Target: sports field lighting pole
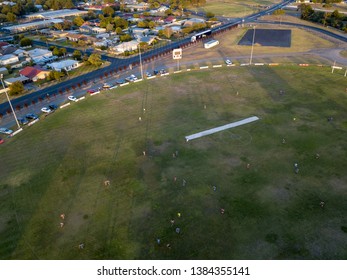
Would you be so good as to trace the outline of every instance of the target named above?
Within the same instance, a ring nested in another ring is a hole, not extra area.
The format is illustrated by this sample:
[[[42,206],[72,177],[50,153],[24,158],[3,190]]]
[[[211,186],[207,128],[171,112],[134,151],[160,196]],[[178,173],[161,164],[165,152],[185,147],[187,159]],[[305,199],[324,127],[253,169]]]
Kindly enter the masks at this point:
[[[253,26],[253,37],[252,41],[251,54],[249,63],[251,66],[253,54],[254,43],[255,37],[255,30],[256,26]]]
[[[20,128],[19,121],[18,123],[17,117],[14,110],[10,100],[6,89],[5,88],[3,80],[3,74],[1,74],[0,77],[2,85],[6,95],[8,101],[14,116],[15,120],[17,124],[18,128]]]
[[[140,65],[141,73],[141,78],[143,79],[144,78],[143,75],[143,68],[142,64],[141,53],[140,44],[138,44],[139,52]]]

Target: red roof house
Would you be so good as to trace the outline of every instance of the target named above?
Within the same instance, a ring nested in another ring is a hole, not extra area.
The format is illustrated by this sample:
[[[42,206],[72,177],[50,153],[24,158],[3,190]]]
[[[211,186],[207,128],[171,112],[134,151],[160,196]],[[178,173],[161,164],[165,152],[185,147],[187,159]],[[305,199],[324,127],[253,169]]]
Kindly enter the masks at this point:
[[[49,72],[49,71],[36,67],[27,66],[19,72],[20,75],[29,79],[33,81],[36,81],[40,79],[44,79],[48,76]]]

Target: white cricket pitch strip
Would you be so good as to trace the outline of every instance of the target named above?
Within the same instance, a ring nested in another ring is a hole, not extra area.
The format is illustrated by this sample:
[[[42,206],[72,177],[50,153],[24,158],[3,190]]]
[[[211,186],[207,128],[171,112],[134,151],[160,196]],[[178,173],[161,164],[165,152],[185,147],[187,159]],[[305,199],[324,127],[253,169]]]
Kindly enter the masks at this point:
[[[197,133],[187,136],[185,136],[186,141],[192,140],[198,138],[212,134],[231,128],[243,125],[249,123],[259,120],[259,118],[255,116],[254,116],[236,122],[230,123],[226,125],[221,126],[207,130]]]

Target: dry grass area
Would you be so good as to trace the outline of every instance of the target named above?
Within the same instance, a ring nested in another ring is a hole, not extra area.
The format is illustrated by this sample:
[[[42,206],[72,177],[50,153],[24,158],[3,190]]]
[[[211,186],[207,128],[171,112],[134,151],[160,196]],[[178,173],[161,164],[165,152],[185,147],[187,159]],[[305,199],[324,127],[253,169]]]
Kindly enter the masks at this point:
[[[296,28],[291,28],[292,32],[292,44],[290,48],[276,47],[264,47],[255,45],[254,47],[253,54],[254,62],[294,63],[312,63],[323,64],[327,62],[324,58],[305,53],[317,49],[325,49],[337,47],[340,45],[332,41],[329,41],[304,30]],[[180,62],[182,66],[187,65],[192,65],[194,60],[197,64],[204,64],[208,65],[217,62],[222,63],[226,58],[230,58],[236,63],[248,63],[251,51],[251,46],[239,46],[238,43],[248,29],[248,27],[243,28],[239,28],[215,37],[220,43],[218,46],[210,49],[205,49],[202,43],[200,43],[196,46],[183,50],[183,57]],[[262,25],[258,28],[272,28],[290,29],[284,26]],[[165,61],[165,65],[172,63],[172,59],[170,55]]]
[[[303,20],[296,16],[290,15],[277,16],[273,15],[267,15],[260,18],[259,17],[260,20],[275,21],[279,21],[284,22],[282,23],[289,22],[296,23],[305,25],[312,26],[324,29],[325,27],[322,25],[308,21]],[[329,28],[329,31],[340,35],[345,33],[337,29],[331,28]]]
[[[347,58],[347,49],[342,51],[341,50],[340,55]]]
[[[211,12],[217,15],[231,17],[242,17],[259,11],[266,6],[275,4],[280,2],[280,0],[246,0],[242,1],[226,0],[207,0],[206,6],[198,8],[206,11]]]

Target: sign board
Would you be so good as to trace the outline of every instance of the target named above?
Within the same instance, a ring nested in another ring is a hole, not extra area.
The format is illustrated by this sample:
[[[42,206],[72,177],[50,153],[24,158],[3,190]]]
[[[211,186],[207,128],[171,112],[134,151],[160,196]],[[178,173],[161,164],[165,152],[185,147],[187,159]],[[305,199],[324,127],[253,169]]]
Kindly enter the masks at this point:
[[[173,59],[181,59],[182,57],[182,49],[180,48],[178,49],[174,49],[173,52]]]

